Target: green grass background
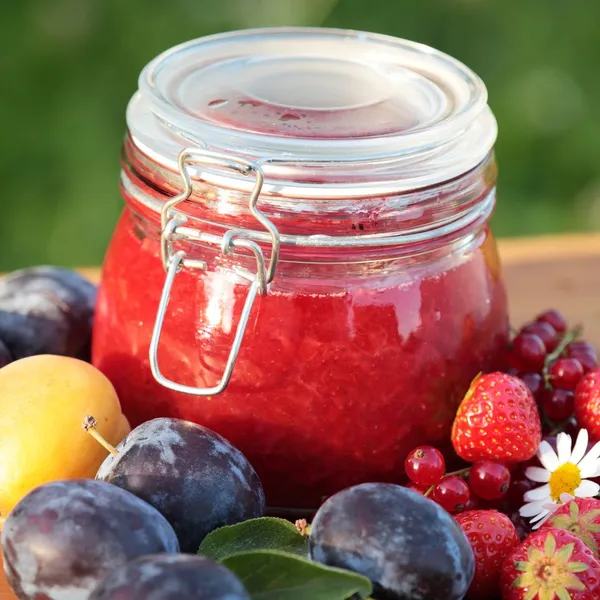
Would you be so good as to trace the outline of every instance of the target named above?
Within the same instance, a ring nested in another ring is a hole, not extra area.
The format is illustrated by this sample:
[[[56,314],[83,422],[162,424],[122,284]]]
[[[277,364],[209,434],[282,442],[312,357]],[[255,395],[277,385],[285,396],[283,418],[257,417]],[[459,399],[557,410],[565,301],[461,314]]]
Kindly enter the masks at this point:
[[[0,209],[0,271],[42,262],[69,265],[100,264],[122,204],[117,188],[120,148],[125,127],[124,112],[142,67],[156,54],[177,43],[214,32],[256,26],[285,25],[321,25],[368,30],[395,35],[430,44],[464,61],[485,80],[500,129],[497,151],[500,168],[499,202],[494,225],[498,235],[507,236],[600,229],[600,2],[591,0],[84,0],[1,0],[0,13]]]

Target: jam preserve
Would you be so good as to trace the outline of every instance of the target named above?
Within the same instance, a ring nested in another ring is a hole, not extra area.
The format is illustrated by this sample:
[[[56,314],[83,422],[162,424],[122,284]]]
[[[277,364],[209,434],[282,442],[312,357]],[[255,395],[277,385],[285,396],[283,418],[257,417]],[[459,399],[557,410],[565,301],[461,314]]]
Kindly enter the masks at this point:
[[[433,49],[394,38],[364,33],[323,29],[270,29],[236,32],[200,39],[169,50],[146,66],[128,110],[121,185],[126,204],[106,256],[95,324],[93,362],[111,378],[133,425],[161,415],[189,419],[220,432],[244,452],[262,477],[270,507],[311,510],[325,497],[349,485],[367,481],[402,481],[404,456],[414,445],[429,443],[446,448],[456,408],[474,375],[504,366],[507,325],[506,297],[494,239],[487,223],[495,203],[496,170],[492,150],[497,130],[482,82],[464,65]]]

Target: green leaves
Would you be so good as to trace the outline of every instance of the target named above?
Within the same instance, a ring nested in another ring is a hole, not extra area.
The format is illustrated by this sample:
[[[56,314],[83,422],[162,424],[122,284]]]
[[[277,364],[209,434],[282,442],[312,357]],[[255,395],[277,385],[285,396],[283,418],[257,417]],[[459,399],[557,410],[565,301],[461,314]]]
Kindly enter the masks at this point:
[[[261,518],[251,520],[235,525],[220,528],[208,535],[202,543],[198,553],[214,559],[220,560],[237,553],[255,550],[276,550],[304,557],[308,556],[308,538],[300,534],[294,525],[282,519],[270,518]]]
[[[351,597],[368,598],[373,587],[368,579],[353,572],[327,567],[308,560],[308,537],[304,536],[288,521],[272,518],[261,518],[218,529],[207,536],[201,545],[198,553],[221,562],[240,578],[253,600],[346,600]]]
[[[363,599],[371,593],[371,585],[368,579],[351,572],[323,566],[293,555],[275,551],[253,551],[227,557],[222,563],[240,578],[253,600],[345,600],[357,593]]]

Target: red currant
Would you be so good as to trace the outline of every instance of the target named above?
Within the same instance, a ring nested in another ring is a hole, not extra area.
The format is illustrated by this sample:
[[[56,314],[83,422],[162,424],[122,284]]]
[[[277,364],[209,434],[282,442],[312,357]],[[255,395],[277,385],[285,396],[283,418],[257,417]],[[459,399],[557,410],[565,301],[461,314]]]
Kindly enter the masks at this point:
[[[503,465],[486,460],[482,460],[474,463],[470,471],[468,482],[472,492],[477,496],[485,500],[496,500],[501,498],[505,495],[509,488],[511,479],[510,471]]]
[[[558,346],[560,339],[556,331],[549,322],[539,321],[524,326],[519,333],[527,333],[537,335],[543,342],[548,353],[552,352]]]
[[[470,491],[469,487],[465,481],[459,477],[451,475],[443,478],[433,489],[431,493],[431,499],[437,503],[450,513],[455,514],[463,511],[469,502],[470,496]]]
[[[423,487],[427,487],[438,483],[445,473],[445,461],[443,456],[440,451],[433,447],[429,446],[422,446],[416,448],[410,452],[405,461],[405,471],[410,480],[417,485]]]
[[[467,511],[473,510],[477,510],[482,508],[482,503],[480,499],[475,496],[470,496],[470,497],[466,505],[464,510]]]
[[[576,420],[574,416],[571,416],[566,422],[562,424],[562,431],[572,437],[572,440],[576,438],[580,429]]]
[[[524,502],[524,494],[539,485],[522,475],[522,479],[517,479],[512,481],[506,494],[503,500],[503,512],[507,512],[520,509]]]
[[[592,344],[583,340],[574,340],[566,346],[567,353],[573,352],[578,353],[578,352],[589,353],[597,357],[597,351],[596,347]]]
[[[405,487],[414,491],[420,494],[420,495],[424,495],[427,490],[428,490],[428,486],[423,487],[416,484],[412,482],[408,483]]]
[[[522,333],[515,337],[509,357],[511,365],[523,372],[541,372],[544,366],[546,355],[546,348],[542,340],[536,334]]]
[[[570,391],[574,390],[585,373],[581,364],[577,359],[571,358],[560,358],[551,366],[549,371],[550,379],[553,387]]]
[[[529,389],[534,397],[535,399],[544,387],[544,380],[542,376],[538,373],[525,373],[518,376],[525,384]]]
[[[593,345],[584,341],[574,341],[567,345],[566,349],[566,353],[568,357],[577,359],[581,364],[585,374],[597,368],[599,364],[597,351]]]
[[[543,409],[548,418],[556,422],[562,422],[572,416],[574,409],[574,393],[563,389],[554,389],[552,390],[546,390],[543,397],[542,404]]]
[[[537,316],[536,321],[546,322],[550,324],[559,334],[564,334],[567,330],[567,322],[563,315],[559,311],[555,310],[549,310]]]

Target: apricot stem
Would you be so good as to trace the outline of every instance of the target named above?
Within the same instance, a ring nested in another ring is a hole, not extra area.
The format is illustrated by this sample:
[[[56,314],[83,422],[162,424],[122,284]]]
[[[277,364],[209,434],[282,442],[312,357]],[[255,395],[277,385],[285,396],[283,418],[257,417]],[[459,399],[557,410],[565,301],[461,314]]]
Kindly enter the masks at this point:
[[[89,415],[84,418],[82,425],[83,429],[107,450],[111,454],[114,456],[119,456],[119,451],[101,436],[97,429],[97,421],[93,416]]]

